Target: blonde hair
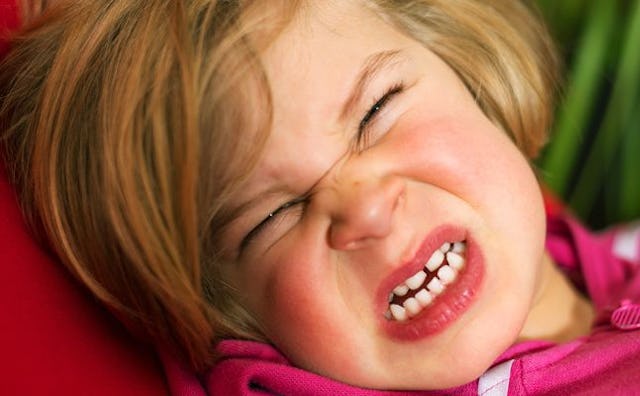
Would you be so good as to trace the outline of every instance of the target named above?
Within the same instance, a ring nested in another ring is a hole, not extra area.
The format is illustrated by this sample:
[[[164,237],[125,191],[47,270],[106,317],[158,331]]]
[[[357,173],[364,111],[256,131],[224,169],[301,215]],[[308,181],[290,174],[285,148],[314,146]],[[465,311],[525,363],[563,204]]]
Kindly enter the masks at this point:
[[[527,157],[535,158],[541,148],[546,142],[552,118],[559,71],[559,62],[553,42],[539,16],[524,1],[504,0],[482,1],[456,0],[429,0],[423,1],[381,0],[376,2],[382,15],[398,28],[426,46],[449,64],[458,74],[488,117],[510,135],[514,142]]]
[[[13,49],[0,68],[2,140],[9,173],[19,192],[26,217],[76,277],[138,335],[181,356],[198,371],[213,363],[213,343],[222,337],[261,338],[260,330],[219,274],[222,252],[217,240],[232,215],[221,209],[254,165],[271,123],[271,101],[268,83],[260,64],[259,53],[287,25],[299,5],[293,1],[249,1],[181,0],[59,1],[26,27],[13,41]],[[552,89],[555,79],[554,53],[546,32],[525,6],[512,0],[493,1],[445,0],[403,1],[372,1],[372,6],[381,16],[437,53],[459,74],[489,117],[511,135],[522,151],[533,157],[544,141],[552,110]]]

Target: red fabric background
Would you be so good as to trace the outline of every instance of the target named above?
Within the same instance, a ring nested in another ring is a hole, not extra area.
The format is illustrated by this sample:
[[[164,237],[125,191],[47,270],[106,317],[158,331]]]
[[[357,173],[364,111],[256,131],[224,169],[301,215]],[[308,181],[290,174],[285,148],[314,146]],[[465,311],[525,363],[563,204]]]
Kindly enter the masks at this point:
[[[167,388],[161,366],[153,350],[135,341],[120,324],[71,278],[58,261],[36,244],[28,233],[20,213],[12,187],[8,183],[3,165],[0,162],[0,395],[148,395],[167,394]],[[6,34],[19,24],[14,0],[0,0],[0,55],[6,50]]]

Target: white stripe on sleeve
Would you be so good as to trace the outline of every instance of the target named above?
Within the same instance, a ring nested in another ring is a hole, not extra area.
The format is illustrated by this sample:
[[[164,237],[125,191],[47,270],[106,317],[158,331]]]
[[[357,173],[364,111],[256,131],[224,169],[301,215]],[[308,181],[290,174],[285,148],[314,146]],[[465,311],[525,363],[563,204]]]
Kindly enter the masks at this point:
[[[504,396],[508,394],[511,369],[514,359],[502,363],[489,369],[480,377],[478,387],[478,395],[483,396]]]
[[[618,230],[614,237],[612,250],[614,255],[619,258],[634,263],[640,263],[640,223],[633,223],[628,227]]]

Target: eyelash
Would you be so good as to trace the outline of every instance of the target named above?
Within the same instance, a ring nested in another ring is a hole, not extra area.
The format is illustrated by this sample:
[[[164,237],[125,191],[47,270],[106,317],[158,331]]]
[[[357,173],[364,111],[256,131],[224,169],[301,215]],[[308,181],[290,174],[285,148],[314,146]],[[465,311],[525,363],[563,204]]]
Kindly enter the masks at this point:
[[[365,114],[359,124],[356,139],[357,148],[367,147],[367,139],[370,126],[378,114],[391,99],[396,95],[400,93],[404,90],[404,83],[396,83],[388,88],[383,95],[374,101],[374,103]],[[251,241],[263,231],[275,219],[284,211],[299,204],[307,203],[309,196],[304,196],[295,199],[284,204],[272,212],[257,225],[247,233],[245,237],[241,240],[239,251],[244,251]]]
[[[255,237],[275,219],[282,212],[286,210],[299,204],[304,203],[308,200],[308,196],[303,196],[290,201],[282,205],[272,212],[266,217],[257,225],[247,233],[245,237],[242,240],[239,248],[240,252],[244,251],[245,249]]]
[[[370,126],[379,112],[384,108],[394,96],[400,93],[404,90],[404,84],[400,82],[389,87],[381,97],[375,100],[373,105],[369,109],[359,123],[356,143],[358,148],[367,147],[368,145],[368,133],[370,130]]]

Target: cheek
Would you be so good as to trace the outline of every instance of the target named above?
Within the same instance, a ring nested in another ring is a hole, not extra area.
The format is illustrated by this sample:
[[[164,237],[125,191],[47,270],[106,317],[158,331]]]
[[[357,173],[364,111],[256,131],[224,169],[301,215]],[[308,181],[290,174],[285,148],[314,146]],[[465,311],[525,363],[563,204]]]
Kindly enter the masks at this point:
[[[542,204],[539,186],[528,162],[506,135],[483,116],[472,113],[463,117],[448,117],[441,120],[426,120],[418,116],[408,117],[408,121],[399,127],[398,134],[402,134],[402,139],[397,139],[392,150],[402,153],[403,157],[396,160],[406,164],[405,172],[417,180],[431,184],[444,190],[465,201],[473,208],[487,215],[487,219],[492,221],[513,220],[514,215],[537,226],[544,217],[541,212]]]
[[[407,165],[405,171],[418,181],[426,182],[451,195],[458,202],[462,202],[475,213],[476,224],[483,234],[500,252],[503,261],[516,262],[525,256],[529,275],[541,259],[544,250],[545,216],[539,184],[528,162],[506,135],[482,116],[476,116],[471,112],[468,116],[426,121],[417,116],[407,123],[398,133],[404,136],[396,144],[401,145]]]
[[[352,358],[357,350],[363,353],[371,349],[364,335],[366,331],[362,323],[354,319],[340,288],[340,278],[336,269],[339,265],[328,250],[324,249],[322,243],[323,239],[311,232],[305,237],[296,234],[268,255],[270,270],[256,277],[252,303],[268,339],[296,366],[326,375],[330,373],[341,375],[348,373],[355,375],[360,372],[359,365],[362,361]]]
[[[264,326],[267,337],[271,340],[289,357],[301,355],[310,355],[314,346],[322,347],[321,340],[331,337],[332,329],[329,312],[333,303],[329,297],[335,294],[329,275],[330,265],[326,257],[302,242],[294,243],[290,243],[278,247],[278,252],[271,252],[267,254],[271,269],[267,274],[256,277],[255,282],[256,290],[253,305],[258,307],[257,311]]]

